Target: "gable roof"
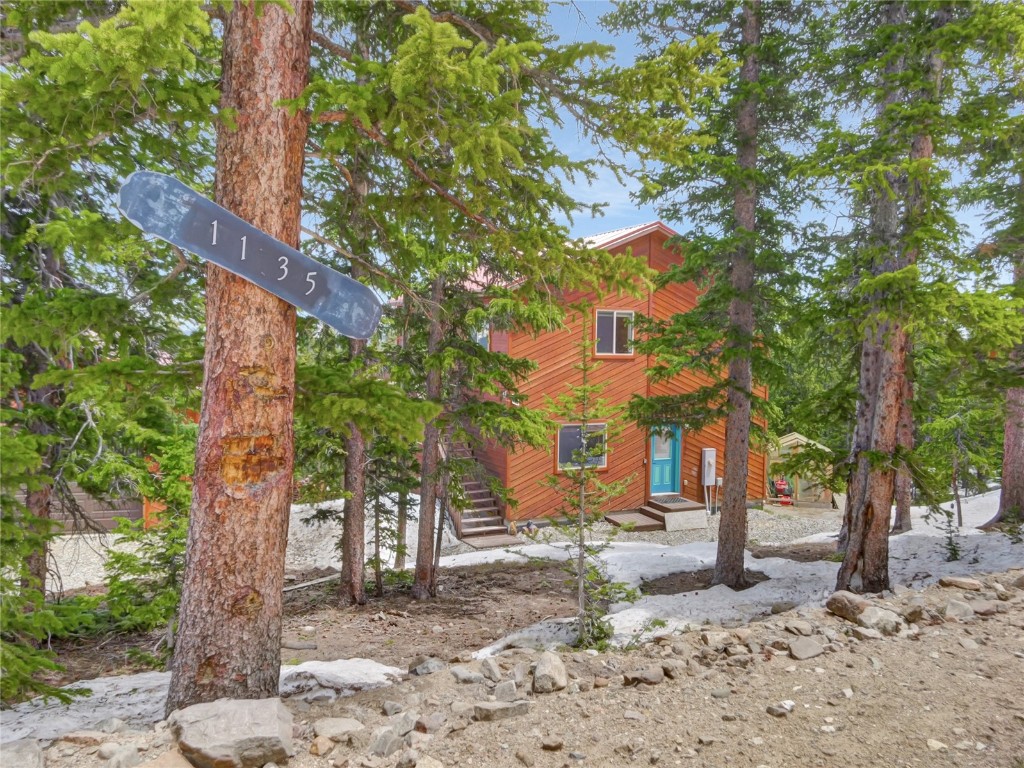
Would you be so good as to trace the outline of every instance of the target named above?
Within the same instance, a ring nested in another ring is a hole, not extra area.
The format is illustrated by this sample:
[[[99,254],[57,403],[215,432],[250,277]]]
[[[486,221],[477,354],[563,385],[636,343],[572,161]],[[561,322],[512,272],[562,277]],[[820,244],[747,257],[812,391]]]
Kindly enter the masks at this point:
[[[591,248],[609,249],[628,241],[653,232],[659,232],[668,237],[678,236],[680,234],[660,221],[654,221],[646,223],[618,229],[583,238],[584,243]]]

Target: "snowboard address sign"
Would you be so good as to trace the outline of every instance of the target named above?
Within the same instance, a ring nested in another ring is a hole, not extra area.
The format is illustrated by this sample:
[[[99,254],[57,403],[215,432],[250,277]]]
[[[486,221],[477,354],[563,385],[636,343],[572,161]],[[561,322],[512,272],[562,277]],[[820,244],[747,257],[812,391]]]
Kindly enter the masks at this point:
[[[140,170],[130,175],[120,189],[118,208],[128,220],[143,231],[191,252],[248,280],[314,316],[346,336],[357,339],[368,339],[376,329],[382,314],[382,304],[371,289],[277,240],[168,175]]]

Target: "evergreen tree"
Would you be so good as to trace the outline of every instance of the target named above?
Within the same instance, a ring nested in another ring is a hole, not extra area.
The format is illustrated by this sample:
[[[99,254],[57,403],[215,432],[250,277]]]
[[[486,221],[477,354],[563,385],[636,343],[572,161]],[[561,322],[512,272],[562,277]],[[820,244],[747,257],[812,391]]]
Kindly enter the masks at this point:
[[[803,197],[799,184],[790,180],[794,166],[793,149],[806,139],[814,114],[813,82],[801,66],[816,14],[809,4],[745,2],[622,2],[605,23],[619,29],[635,29],[650,59],[635,68],[649,98],[640,105],[654,126],[641,139],[660,168],[650,173],[641,199],[655,203],[664,219],[695,224],[684,236],[684,262],[661,277],[662,281],[696,281],[702,290],[696,310],[663,323],[650,323],[639,349],[657,356],[653,378],[667,378],[689,369],[703,373],[709,383],[693,394],[671,398],[637,399],[630,409],[639,422],[650,427],[679,422],[694,430],[726,417],[726,460],[714,582],[736,587],[743,585],[748,463],[761,398],[756,387],[778,380],[784,369],[774,355],[779,345],[776,331],[790,296],[798,287],[794,253],[799,232],[795,222]],[[682,42],[699,55],[694,61],[709,73],[702,78],[684,70],[692,80],[679,80],[679,73],[654,66],[663,58],[676,56]],[[679,122],[697,124],[705,144],[683,152],[670,141]],[[668,101],[665,94],[691,92],[697,85],[697,95],[680,106]],[[703,37],[711,31],[726,64],[717,61],[718,51]],[[628,94],[620,109],[636,109]]]

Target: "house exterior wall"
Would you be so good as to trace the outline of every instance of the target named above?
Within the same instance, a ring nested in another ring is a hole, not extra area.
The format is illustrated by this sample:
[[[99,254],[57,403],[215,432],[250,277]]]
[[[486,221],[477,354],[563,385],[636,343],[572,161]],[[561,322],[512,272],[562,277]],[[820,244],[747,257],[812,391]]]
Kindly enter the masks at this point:
[[[507,334],[508,355],[532,360],[538,365],[520,391],[532,408],[545,407],[547,396],[558,397],[580,381],[580,373],[572,368],[579,363],[583,322],[579,316],[568,317],[564,328],[534,336],[524,333]],[[518,520],[564,514],[559,493],[543,484],[556,469],[556,437],[553,433],[549,450],[523,449],[508,453],[503,446],[489,446],[477,453],[484,465],[512,489],[518,505],[507,511],[507,518]],[[625,492],[605,504],[604,512],[640,507],[649,498],[649,439],[647,433],[622,417],[618,420],[619,434],[608,445],[607,469],[601,470],[603,481],[629,480]],[[605,385],[601,395],[609,404],[625,406],[634,395],[669,394],[690,391],[707,382],[695,374],[685,373],[668,382],[651,385],[645,373],[651,362],[648,356],[634,353],[628,356],[595,356],[600,362],[593,379]],[[673,285],[638,298],[614,295],[598,300],[595,295],[571,294],[564,301],[568,305],[585,298],[591,303],[591,343],[596,309],[621,309],[662,318],[696,307],[697,289],[693,284]],[[680,470],[681,496],[703,502],[699,472],[702,447],[718,448],[718,475],[723,473],[725,445],[724,420],[700,432],[683,433]],[[610,249],[620,253],[631,247],[633,255],[646,257],[650,266],[661,271],[680,256],[664,247],[668,234],[657,229]],[[748,498],[760,498],[764,495],[765,457],[751,452],[748,480]]]

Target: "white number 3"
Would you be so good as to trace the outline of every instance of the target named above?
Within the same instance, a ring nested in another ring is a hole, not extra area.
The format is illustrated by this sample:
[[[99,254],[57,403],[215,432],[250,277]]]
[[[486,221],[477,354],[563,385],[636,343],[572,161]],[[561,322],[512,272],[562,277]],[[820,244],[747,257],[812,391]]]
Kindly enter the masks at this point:
[[[287,277],[288,273],[287,265],[288,263],[288,258],[284,256],[279,257],[280,267],[282,271],[282,275],[276,280],[280,281],[283,280]]]
[[[317,273],[313,271],[306,274],[306,282],[310,284],[310,289],[304,294],[307,296],[311,294],[315,290],[316,286],[316,282],[312,279]]]

